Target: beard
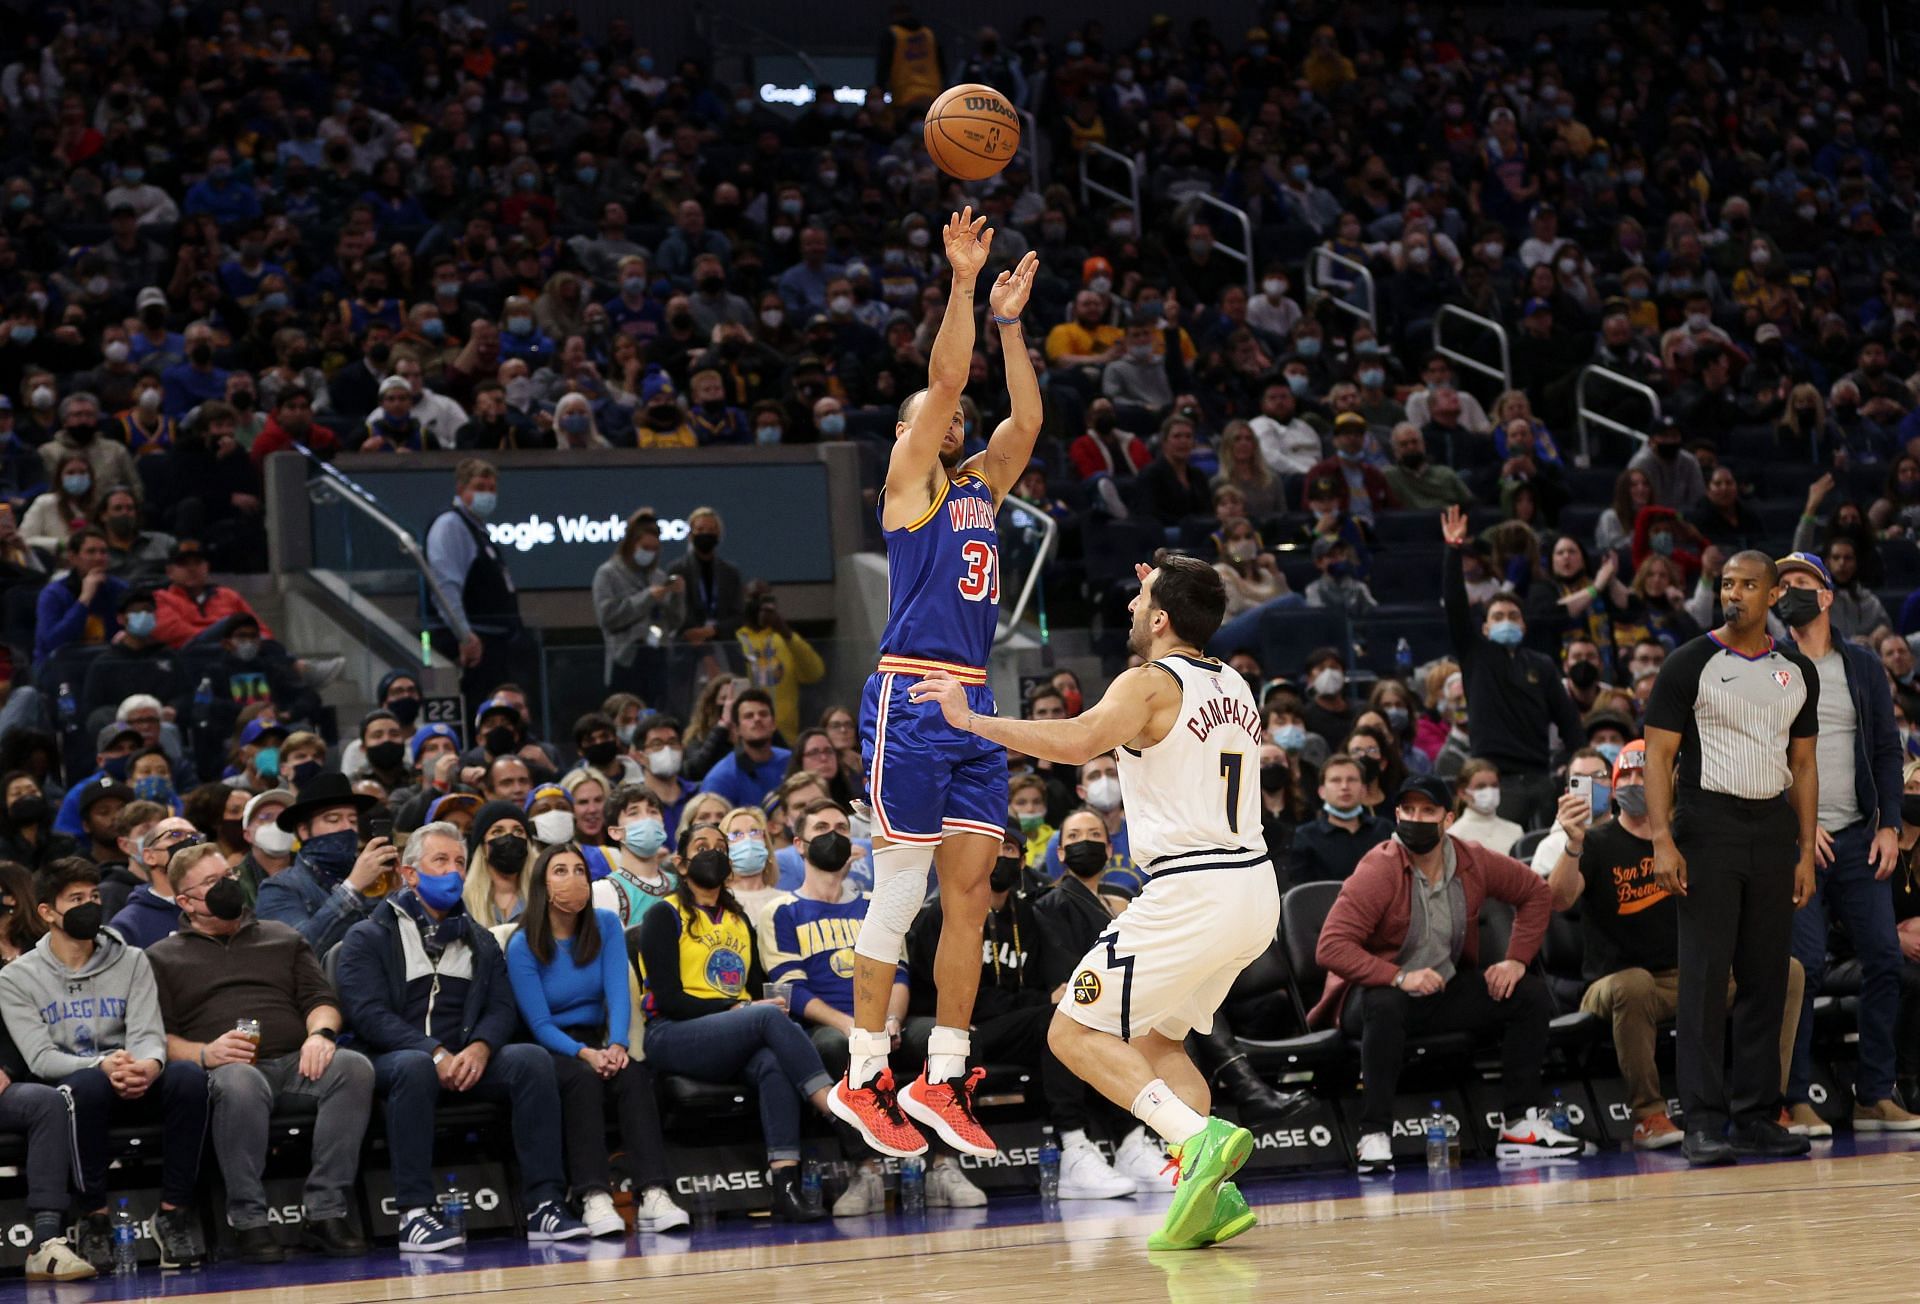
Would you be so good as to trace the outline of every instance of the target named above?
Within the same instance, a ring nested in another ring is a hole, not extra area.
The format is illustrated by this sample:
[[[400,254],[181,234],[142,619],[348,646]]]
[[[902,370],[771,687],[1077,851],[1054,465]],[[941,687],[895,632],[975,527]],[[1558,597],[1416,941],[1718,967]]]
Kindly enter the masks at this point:
[[[1144,660],[1151,660],[1152,637],[1150,629],[1140,622],[1136,620],[1130,627],[1127,642],[1129,652],[1139,656]]]
[[[949,450],[943,446],[939,454],[939,459],[942,466],[946,471],[951,472],[958,468],[964,457],[964,444]]]

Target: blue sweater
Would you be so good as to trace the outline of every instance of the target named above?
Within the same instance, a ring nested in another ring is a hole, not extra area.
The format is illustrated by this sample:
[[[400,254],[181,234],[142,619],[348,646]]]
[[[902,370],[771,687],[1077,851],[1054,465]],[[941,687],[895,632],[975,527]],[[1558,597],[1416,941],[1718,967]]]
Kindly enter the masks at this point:
[[[542,965],[532,953],[523,929],[512,934],[506,953],[508,974],[520,1013],[539,1044],[557,1054],[574,1057],[584,1045],[562,1029],[603,1025],[608,1029],[607,1043],[627,1047],[631,1010],[626,972],[627,956],[620,920],[611,910],[594,910],[601,942],[598,958],[592,966],[577,965],[572,958],[573,938],[559,939],[553,961]]]
[[[716,793],[726,798],[736,807],[759,806],[764,798],[782,782],[791,753],[788,749],[774,746],[768,761],[755,763],[738,749],[724,757],[708,772],[701,786],[701,791]]]

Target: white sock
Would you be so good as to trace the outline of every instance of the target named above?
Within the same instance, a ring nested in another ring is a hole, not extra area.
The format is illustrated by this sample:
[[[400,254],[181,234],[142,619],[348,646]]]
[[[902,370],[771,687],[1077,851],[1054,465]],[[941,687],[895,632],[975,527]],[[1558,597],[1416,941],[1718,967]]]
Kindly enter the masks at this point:
[[[402,1221],[406,1221],[418,1216],[424,1215],[429,1211],[424,1207],[415,1207],[407,1210]]]
[[[967,1063],[970,1053],[970,1031],[936,1025],[930,1036],[926,1072],[929,1083],[947,1082],[963,1076],[967,1070]]]
[[[849,1034],[850,1065],[848,1075],[850,1089],[865,1088],[886,1067],[891,1047],[890,1039],[885,1032],[872,1032],[855,1027]]]
[[[1083,1128],[1064,1131],[1061,1135],[1061,1148],[1084,1147],[1091,1144]]]
[[[1162,1079],[1155,1079],[1142,1089],[1132,1103],[1131,1112],[1169,1144],[1180,1145],[1204,1130],[1206,1119],[1186,1105]]]

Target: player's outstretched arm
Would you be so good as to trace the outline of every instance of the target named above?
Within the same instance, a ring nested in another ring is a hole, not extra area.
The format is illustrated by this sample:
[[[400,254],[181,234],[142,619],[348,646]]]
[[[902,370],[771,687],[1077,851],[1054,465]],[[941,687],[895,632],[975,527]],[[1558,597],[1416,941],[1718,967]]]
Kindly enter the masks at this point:
[[[937,466],[942,445],[968,377],[975,340],[975,290],[977,277],[988,256],[993,236],[984,216],[974,219],[970,206],[950,218],[943,231],[945,250],[953,275],[943,320],[930,353],[927,391],[905,433],[895,441],[889,464],[887,486],[892,501],[915,500]]]
[[[1011,492],[1028,465],[1043,419],[1042,398],[1020,321],[1038,271],[1037,253],[1029,251],[1016,266],[1000,273],[990,292],[990,310],[999,333],[1011,408],[1009,417],[998,425],[977,465],[999,499]]]
[[[1143,666],[1130,669],[1115,679],[1101,701],[1078,717],[1064,720],[1036,721],[978,715],[969,707],[963,685],[942,671],[916,682],[909,691],[910,701],[936,701],[950,725],[1030,756],[1076,766],[1139,738],[1154,722],[1157,713],[1178,708],[1179,694],[1171,677]]]

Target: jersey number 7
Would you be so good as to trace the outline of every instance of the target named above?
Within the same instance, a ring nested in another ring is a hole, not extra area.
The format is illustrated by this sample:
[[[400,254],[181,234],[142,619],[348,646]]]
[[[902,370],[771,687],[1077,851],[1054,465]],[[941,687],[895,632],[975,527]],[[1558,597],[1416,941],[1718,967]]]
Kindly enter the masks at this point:
[[[1225,813],[1230,832],[1237,834],[1238,810],[1242,779],[1243,754],[1239,752],[1222,753],[1220,773],[1225,781]]]
[[[967,566],[967,572],[959,581],[958,588],[962,597],[970,601],[986,600],[998,603],[1000,593],[997,547],[978,539],[966,541],[961,550],[961,555]]]

